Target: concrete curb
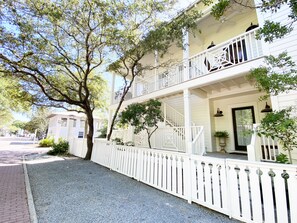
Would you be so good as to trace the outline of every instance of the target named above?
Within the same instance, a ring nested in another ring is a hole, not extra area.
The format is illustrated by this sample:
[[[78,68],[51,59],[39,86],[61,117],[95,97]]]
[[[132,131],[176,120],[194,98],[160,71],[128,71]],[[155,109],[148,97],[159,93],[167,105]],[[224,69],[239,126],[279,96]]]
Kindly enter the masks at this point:
[[[25,179],[25,184],[27,196],[28,206],[29,208],[29,212],[31,223],[38,223],[37,217],[35,209],[34,201],[33,198],[30,184],[28,174],[26,165],[25,160],[26,160],[24,155],[23,158],[23,167]]]

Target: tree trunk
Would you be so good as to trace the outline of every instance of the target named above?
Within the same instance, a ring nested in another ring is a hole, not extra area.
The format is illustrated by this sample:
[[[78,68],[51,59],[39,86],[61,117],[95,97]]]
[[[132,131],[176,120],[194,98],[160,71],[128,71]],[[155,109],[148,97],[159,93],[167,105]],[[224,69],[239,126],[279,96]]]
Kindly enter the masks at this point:
[[[90,160],[91,158],[93,147],[93,143],[94,127],[94,121],[92,111],[86,111],[87,120],[88,124],[87,143],[87,151],[86,155],[84,159],[86,160]]]
[[[123,102],[124,102],[125,98],[126,95],[131,87],[133,82],[134,82],[134,77],[131,78],[133,79],[131,79],[129,84],[125,86],[124,87],[123,93],[121,97],[120,101],[117,107],[113,116],[112,121],[110,125],[109,132],[107,136],[107,140],[110,140],[112,134],[113,128],[114,127],[116,118]]]
[[[288,153],[289,159],[290,164],[294,164],[292,162],[291,150],[289,149],[288,149]]]
[[[148,143],[150,150],[151,148],[151,144],[150,140],[152,133],[151,135],[148,129],[145,131],[147,131],[148,137]]]

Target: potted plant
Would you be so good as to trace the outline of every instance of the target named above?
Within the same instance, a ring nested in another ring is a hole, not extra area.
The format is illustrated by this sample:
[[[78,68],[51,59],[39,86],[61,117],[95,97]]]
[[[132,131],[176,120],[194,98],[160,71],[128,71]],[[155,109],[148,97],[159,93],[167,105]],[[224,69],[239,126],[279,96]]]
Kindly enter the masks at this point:
[[[229,136],[229,133],[226,131],[216,131],[214,135],[214,137],[220,138],[219,139],[219,144],[221,148],[220,152],[221,151],[222,152],[226,152],[226,150],[224,149],[226,145],[226,140]]]

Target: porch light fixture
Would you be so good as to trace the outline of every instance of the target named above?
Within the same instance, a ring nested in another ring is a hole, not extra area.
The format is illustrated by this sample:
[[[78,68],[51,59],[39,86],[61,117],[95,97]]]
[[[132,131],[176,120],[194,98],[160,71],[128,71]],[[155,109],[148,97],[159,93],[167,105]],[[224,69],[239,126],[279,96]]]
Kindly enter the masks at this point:
[[[246,29],[246,33],[247,32],[254,29],[258,27],[260,25],[258,25],[251,23],[251,25]]]
[[[262,111],[261,109],[261,113],[263,113],[272,112],[272,111],[271,107],[267,104],[267,101],[265,107]]]
[[[217,109],[217,113],[213,116],[216,117],[222,117],[223,116],[223,112],[218,108]]]
[[[211,40],[211,44],[206,48],[209,49],[215,46],[214,42],[212,41]]]

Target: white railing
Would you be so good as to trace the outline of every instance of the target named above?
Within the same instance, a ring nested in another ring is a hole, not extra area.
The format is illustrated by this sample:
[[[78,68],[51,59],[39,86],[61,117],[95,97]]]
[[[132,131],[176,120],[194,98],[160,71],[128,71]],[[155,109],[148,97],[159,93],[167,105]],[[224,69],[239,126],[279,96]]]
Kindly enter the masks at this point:
[[[91,160],[113,170],[138,180],[158,189],[187,200],[190,202],[194,202],[212,209],[244,222],[249,222],[290,223],[297,222],[297,192],[296,188],[297,182],[297,166],[282,164],[253,162],[238,160],[221,159],[152,149],[112,145],[101,141],[95,140],[94,149]],[[78,154],[82,154],[83,149],[81,148],[75,148],[82,151]],[[71,147],[70,151],[74,151]],[[73,145],[79,145],[75,143]]]
[[[185,122],[184,121],[184,115],[166,103],[163,102],[162,105],[162,112],[164,117],[164,121],[167,125],[168,124],[173,127],[179,127],[184,126]]]
[[[185,127],[170,127],[164,126],[166,127],[159,127],[156,131],[151,138],[151,144],[152,148],[157,148],[157,149],[173,151],[182,152],[186,152],[185,129]],[[205,149],[204,130],[203,126],[192,126],[192,139],[191,137],[193,148],[193,154],[203,155],[205,153]],[[145,130],[139,133],[134,135],[133,141],[135,146],[142,147],[148,147],[148,136]],[[113,133],[113,139],[118,138],[122,139],[124,143],[131,141],[127,138],[128,130],[124,130],[122,131],[118,130]],[[120,134],[125,133],[124,136]]]
[[[245,33],[225,42],[211,48],[190,58],[189,63],[190,70],[189,71],[190,75],[190,79],[205,75],[210,72],[225,68],[230,66],[239,64],[259,57],[263,54],[261,45],[260,40],[256,40],[255,35],[257,29],[253,30]]]
[[[199,155],[204,155],[206,151],[205,150],[204,130],[204,127],[202,126],[192,126],[192,141],[193,153]]]
[[[261,140],[260,138],[261,144],[261,160],[270,161],[276,161],[276,158],[278,154],[279,156],[280,146],[280,145],[278,141],[273,139],[270,137],[261,136]]]
[[[159,73],[155,76],[150,76],[146,79],[138,78],[135,85],[135,97],[143,95],[181,83],[188,79],[184,77],[189,72],[189,79],[192,79],[206,75],[214,71],[237,65],[261,57],[263,53],[261,41],[256,39],[255,35],[258,29],[254,29],[244,33],[204,51],[189,58],[189,61],[185,61],[171,66],[166,72]],[[184,67],[188,67],[188,72],[184,72],[186,71]]]
[[[163,128],[158,128],[154,135],[155,139],[155,147],[157,148],[176,151],[182,152],[185,152],[185,147],[186,149],[185,142],[185,128],[183,127],[161,127]]]
[[[251,140],[251,144],[247,146],[248,154],[248,160],[253,161],[265,161],[276,162],[276,158],[280,153],[281,148],[280,144],[277,140],[270,138],[272,137],[258,136],[257,133],[257,128],[259,124],[254,124],[253,128],[253,132]]]

